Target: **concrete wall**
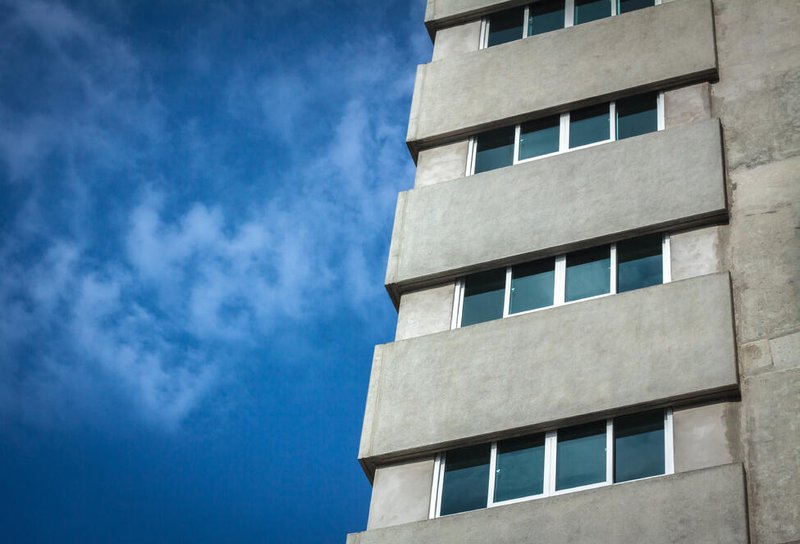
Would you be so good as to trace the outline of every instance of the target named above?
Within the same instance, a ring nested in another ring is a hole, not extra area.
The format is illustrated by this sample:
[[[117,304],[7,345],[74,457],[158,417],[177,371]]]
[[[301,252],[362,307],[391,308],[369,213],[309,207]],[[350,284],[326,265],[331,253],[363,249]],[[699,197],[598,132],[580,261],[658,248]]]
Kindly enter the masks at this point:
[[[673,432],[674,464],[676,472],[683,472],[742,461],[740,434],[739,402],[720,402],[706,405],[677,408],[673,410]]]
[[[701,83],[666,91],[664,94],[665,126],[667,128],[708,119],[712,117],[711,110],[710,83]]]
[[[722,248],[723,240],[726,228],[722,226],[712,226],[670,233],[671,272],[673,281],[709,274],[722,272],[728,269],[725,260],[725,256]]]
[[[407,137],[412,152],[494,126],[508,125],[526,117],[568,110],[583,104],[610,99],[648,89],[659,90],[669,86],[700,82],[716,77],[716,62],[711,4],[709,0],[683,0],[524,39],[423,65],[418,68]]]
[[[462,443],[487,440],[513,431],[526,432],[563,423],[570,418],[596,418],[627,407],[661,405],[678,398],[698,398],[737,388],[730,289],[727,274],[701,277],[539,311],[376,347],[359,456],[366,468],[408,454],[437,451]]]
[[[437,32],[432,55],[432,61],[440,60],[455,55],[479,50],[480,44],[481,24],[481,20],[480,19],[448,28],[442,29]]]
[[[637,481],[592,490],[465,513],[383,529],[348,535],[348,544],[435,544],[448,543],[471,544],[515,544],[532,541],[553,544],[625,543],[644,542],[649,544],[748,543],[747,518],[743,473],[740,465],[726,465],[718,467],[657,478]]]
[[[415,187],[418,188],[466,176],[467,159],[469,146],[469,140],[463,140],[454,143],[430,148],[420,152],[418,157],[415,181]]]
[[[446,284],[413,292],[407,293],[401,298],[399,307],[395,340],[401,340],[443,331],[449,330],[451,326],[455,284],[451,282]]]
[[[375,472],[367,529],[373,529],[428,519],[434,468],[434,457],[426,459],[380,467]]]
[[[395,295],[420,282],[451,277],[478,267],[486,268],[503,262],[532,256],[544,251],[553,254],[574,245],[604,238],[623,237],[639,231],[669,227],[725,215],[726,206],[719,125],[715,119],[513,166],[401,193],[398,202],[386,279],[387,286]]]

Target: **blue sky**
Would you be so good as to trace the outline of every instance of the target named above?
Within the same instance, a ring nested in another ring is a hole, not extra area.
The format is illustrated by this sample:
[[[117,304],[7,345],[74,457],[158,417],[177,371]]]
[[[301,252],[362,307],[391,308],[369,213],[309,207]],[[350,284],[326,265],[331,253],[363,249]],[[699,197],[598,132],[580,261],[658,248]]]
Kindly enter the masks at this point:
[[[431,44],[422,24],[424,0],[252,1],[100,1],[0,0],[0,427],[0,541],[80,543],[221,542],[344,543],[345,533],[365,528],[370,488],[356,458],[373,345],[391,340],[397,316],[382,286],[396,194],[413,183],[413,166],[404,143],[415,65],[429,60]]]

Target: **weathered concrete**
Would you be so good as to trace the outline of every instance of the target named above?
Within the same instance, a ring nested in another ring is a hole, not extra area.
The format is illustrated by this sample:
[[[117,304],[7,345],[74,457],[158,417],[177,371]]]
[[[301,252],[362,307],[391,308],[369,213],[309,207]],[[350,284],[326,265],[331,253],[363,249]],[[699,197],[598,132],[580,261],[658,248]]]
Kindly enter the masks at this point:
[[[416,188],[451,180],[465,176],[469,143],[468,139],[431,148],[421,151],[418,157],[415,184]]]
[[[739,412],[740,402],[720,402],[698,406],[673,409],[673,430],[674,462],[675,472],[683,472],[742,461],[740,442],[740,423]]]
[[[443,331],[449,330],[451,325],[455,286],[452,282],[441,286],[424,289],[418,291],[407,293],[401,298],[398,313],[395,341],[401,340]]]
[[[683,0],[532,37],[422,65],[418,68],[406,142],[414,154],[420,149],[454,140],[493,127],[511,124],[525,118],[548,114],[640,92],[705,81],[717,77],[712,14],[710,0]]]
[[[375,473],[367,529],[373,529],[428,519],[434,466],[434,457],[423,460],[384,466],[377,469]]]
[[[720,272],[727,270],[720,241],[721,233],[724,227],[713,226],[670,233],[671,271],[673,281]]]
[[[664,94],[664,105],[665,127],[668,128],[711,118],[711,108],[710,83],[701,83],[667,91]]]
[[[538,160],[401,193],[398,202],[386,279],[387,286],[397,302],[398,293],[426,281],[447,279],[479,267],[485,268],[547,252],[553,254],[582,243],[632,235],[637,232],[678,227],[724,217],[726,205],[719,124],[715,119]]]
[[[348,535],[348,544],[437,544],[448,543],[471,544],[517,544],[521,542],[534,542],[574,544],[605,543],[691,544],[704,543],[746,544],[748,540],[744,477],[741,465],[735,464],[638,481],[543,499],[469,512],[383,529]]]
[[[562,423],[571,418],[596,418],[605,412],[646,405],[663,405],[678,398],[701,398],[737,388],[730,288],[726,273],[692,279],[530,313],[376,347],[359,456],[366,468],[404,455],[438,451],[451,446]]]
[[[458,54],[470,52],[479,50],[480,44],[481,22],[480,19],[448,28],[442,29],[437,32],[432,55],[432,61],[441,60]]]

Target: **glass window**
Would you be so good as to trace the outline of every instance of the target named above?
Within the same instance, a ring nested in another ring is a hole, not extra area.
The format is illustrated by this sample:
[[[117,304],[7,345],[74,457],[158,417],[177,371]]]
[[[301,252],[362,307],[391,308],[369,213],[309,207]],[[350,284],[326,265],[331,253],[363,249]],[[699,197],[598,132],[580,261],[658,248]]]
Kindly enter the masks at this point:
[[[556,466],[556,491],[606,481],[606,423],[602,421],[585,425],[577,426],[557,431]]]
[[[552,305],[554,300],[555,259],[551,258],[515,266],[512,269],[512,275],[510,301],[510,313],[516,313]]]
[[[463,303],[461,325],[465,326],[504,317],[503,312],[505,285],[505,269],[498,269],[466,276],[464,287],[464,299]]]
[[[494,501],[497,502],[535,495],[543,494],[545,436],[542,434],[531,436],[497,442],[496,475],[495,480]]]
[[[658,410],[645,413],[614,418],[614,482],[620,482],[663,474],[665,470],[664,411]]]
[[[522,160],[559,151],[560,117],[557,115],[528,122],[522,124],[520,129],[519,160]]]
[[[529,13],[528,35],[531,36],[564,28],[565,22],[565,4],[564,0],[542,0],[534,3],[530,6]]]
[[[511,165],[513,161],[515,130],[513,126],[499,129],[480,134],[476,138],[477,143],[476,147],[475,170],[475,174]]]
[[[611,16],[611,0],[575,0],[574,11],[574,24],[576,25]]]
[[[609,113],[609,104],[602,104],[581,109],[571,112],[570,117],[570,123],[569,142],[570,148],[578,147],[596,142],[610,139]]]
[[[448,451],[445,455],[445,465],[442,486],[441,505],[440,514],[445,515],[487,507],[490,452],[490,444],[485,444]]]
[[[657,234],[624,241],[617,243],[617,273],[618,293],[663,283],[662,243],[663,239],[662,235]]]
[[[658,131],[657,93],[649,93],[616,101],[617,129],[617,139],[619,140],[648,133]]]
[[[601,246],[601,247],[568,254],[566,258],[566,288],[565,301],[571,301],[586,298],[610,292],[610,246]]]
[[[620,14],[645,8],[650,7],[655,5],[655,0],[619,0],[618,7],[618,13]]]
[[[515,8],[491,14],[488,19],[489,23],[488,44],[489,47],[523,38],[524,8]]]

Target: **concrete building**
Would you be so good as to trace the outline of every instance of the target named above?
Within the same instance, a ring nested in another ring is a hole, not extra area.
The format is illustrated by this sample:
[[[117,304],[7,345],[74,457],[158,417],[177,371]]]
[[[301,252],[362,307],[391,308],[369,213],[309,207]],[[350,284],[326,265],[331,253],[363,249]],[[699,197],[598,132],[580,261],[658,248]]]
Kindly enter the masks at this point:
[[[386,279],[387,289],[399,311],[395,342],[376,346],[358,458],[374,487],[367,529],[348,536],[348,544],[681,542],[781,544],[800,541],[800,83],[800,1],[789,0],[428,0],[425,23],[434,42],[433,61],[418,68],[406,142],[418,166],[414,188],[399,195]]]

